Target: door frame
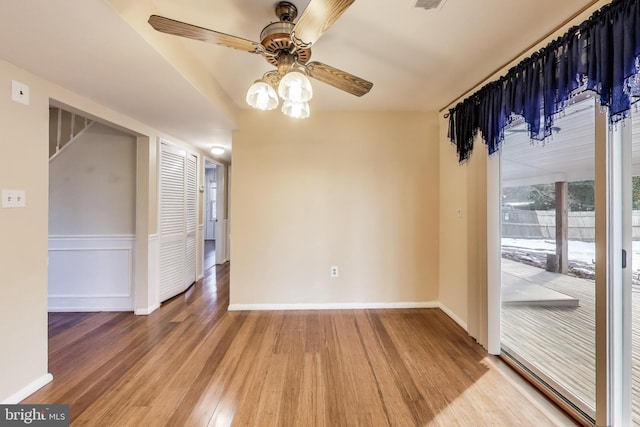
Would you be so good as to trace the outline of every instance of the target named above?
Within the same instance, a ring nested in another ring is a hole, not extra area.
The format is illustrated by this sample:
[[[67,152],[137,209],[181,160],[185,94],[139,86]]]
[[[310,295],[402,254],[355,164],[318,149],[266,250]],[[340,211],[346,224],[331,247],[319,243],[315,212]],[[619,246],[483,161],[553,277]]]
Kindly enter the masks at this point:
[[[219,265],[229,261],[228,243],[229,239],[228,214],[228,192],[227,177],[228,165],[209,157],[204,157],[201,177],[204,188],[206,192],[207,190],[205,181],[206,177],[206,167],[207,163],[212,164],[216,166],[216,211],[215,236],[216,245],[215,258],[215,264]],[[201,238],[203,248],[206,235],[204,228],[204,221],[206,221],[206,207],[207,197],[203,194],[202,201],[203,232]],[[202,257],[202,265],[204,265],[204,250],[201,255]]]

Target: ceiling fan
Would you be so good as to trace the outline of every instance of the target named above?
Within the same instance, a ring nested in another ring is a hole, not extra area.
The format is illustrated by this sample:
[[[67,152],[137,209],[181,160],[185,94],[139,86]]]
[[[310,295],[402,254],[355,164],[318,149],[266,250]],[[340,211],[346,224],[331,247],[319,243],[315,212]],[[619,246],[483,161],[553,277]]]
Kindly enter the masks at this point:
[[[311,47],[355,0],[312,0],[302,14],[296,23],[294,23],[298,13],[296,6],[288,1],[279,1],[275,7],[275,13],[279,20],[264,27],[260,35],[260,43],[156,15],[150,16],[148,22],[156,31],[202,41],[261,55],[277,69],[267,72],[260,81],[272,86],[283,85],[286,74],[303,74],[354,95],[361,96],[369,92],[373,84],[361,78],[320,62],[308,62],[311,55]],[[287,90],[284,97],[279,87],[278,92],[285,101],[289,101]],[[308,83],[308,91],[312,90]]]

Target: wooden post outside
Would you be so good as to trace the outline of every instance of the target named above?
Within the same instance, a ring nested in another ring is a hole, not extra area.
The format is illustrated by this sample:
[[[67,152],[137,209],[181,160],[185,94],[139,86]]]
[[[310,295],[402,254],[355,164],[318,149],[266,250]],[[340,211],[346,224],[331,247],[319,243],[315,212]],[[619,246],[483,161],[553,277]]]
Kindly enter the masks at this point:
[[[563,274],[568,274],[568,182],[555,182],[556,219],[556,254],[558,257],[559,272]]]

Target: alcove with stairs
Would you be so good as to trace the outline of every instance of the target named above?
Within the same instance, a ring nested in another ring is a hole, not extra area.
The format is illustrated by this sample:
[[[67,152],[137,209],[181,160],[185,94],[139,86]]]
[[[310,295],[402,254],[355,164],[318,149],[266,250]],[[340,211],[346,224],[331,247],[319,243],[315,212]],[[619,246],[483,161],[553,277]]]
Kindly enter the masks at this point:
[[[73,142],[95,123],[88,118],[72,112],[64,110],[59,107],[51,106],[49,109],[49,158],[50,160],[62,152],[63,149]]]
[[[136,148],[136,137],[80,114],[55,106],[51,106],[49,116],[49,239],[48,311],[134,311],[135,254]]]

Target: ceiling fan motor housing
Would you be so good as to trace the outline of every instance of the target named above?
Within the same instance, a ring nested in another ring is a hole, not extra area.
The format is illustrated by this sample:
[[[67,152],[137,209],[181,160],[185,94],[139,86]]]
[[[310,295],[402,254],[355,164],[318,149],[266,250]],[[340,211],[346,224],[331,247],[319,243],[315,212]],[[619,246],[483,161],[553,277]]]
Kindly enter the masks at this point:
[[[289,54],[292,50],[293,44],[291,40],[291,33],[295,25],[291,22],[281,21],[269,24],[263,29],[260,36],[261,42],[267,53],[264,57],[271,65],[278,66],[278,61],[277,56],[281,53],[285,53]],[[297,62],[301,64],[306,64],[309,60],[311,56],[311,49],[296,49],[294,54],[297,56]]]

